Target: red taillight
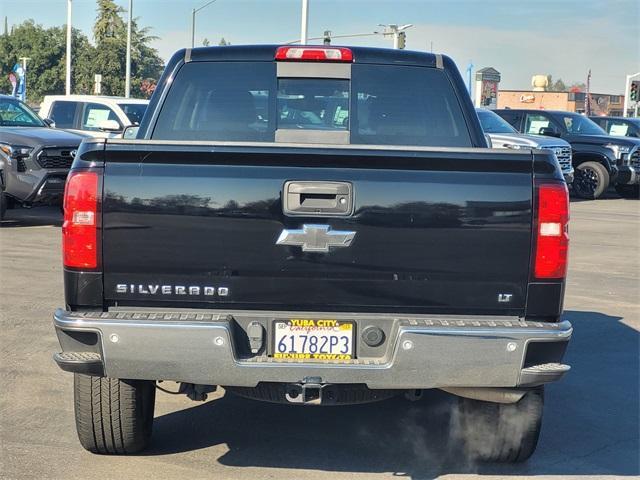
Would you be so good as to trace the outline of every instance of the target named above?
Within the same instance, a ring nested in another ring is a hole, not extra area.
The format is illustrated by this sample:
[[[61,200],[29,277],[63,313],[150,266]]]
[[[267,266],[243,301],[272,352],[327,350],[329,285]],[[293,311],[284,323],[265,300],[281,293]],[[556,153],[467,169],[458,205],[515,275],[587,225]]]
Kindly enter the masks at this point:
[[[551,184],[540,184],[537,189],[538,201],[538,216],[536,238],[534,275],[536,279],[560,279],[566,277],[567,267],[569,239],[568,235],[569,207],[568,191],[565,184],[555,183]]]
[[[96,172],[72,172],[66,182],[64,198],[64,221],[62,229],[63,237],[63,265],[69,267],[87,269],[95,269],[98,265],[97,243],[98,239],[97,232],[98,210],[98,192],[99,178]]]
[[[314,61],[349,62],[353,62],[353,54],[350,49],[341,47],[326,47],[316,46],[312,47],[302,46],[299,47],[287,46],[277,48],[275,56],[275,60],[302,61]]]

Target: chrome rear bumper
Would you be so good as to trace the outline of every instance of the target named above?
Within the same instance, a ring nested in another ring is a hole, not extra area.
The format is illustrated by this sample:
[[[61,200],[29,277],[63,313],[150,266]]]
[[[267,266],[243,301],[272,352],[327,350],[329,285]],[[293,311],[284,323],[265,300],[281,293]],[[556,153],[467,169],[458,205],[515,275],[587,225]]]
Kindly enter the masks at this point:
[[[341,364],[322,361],[276,360],[265,355],[239,356],[238,335],[234,334],[232,321],[248,317],[268,321],[293,312],[217,312],[213,311],[165,312],[156,311],[72,312],[57,310],[54,315],[54,322],[63,352],[56,355],[56,362],[65,370],[88,374],[87,365],[82,366],[82,357],[92,362],[90,371],[114,378],[179,381],[197,384],[252,387],[261,382],[303,383],[310,378],[327,384],[350,383],[366,384],[370,389],[415,389],[449,387],[506,387],[529,386],[558,380],[569,368],[559,363],[573,331],[570,323],[527,322],[514,317],[419,315],[414,316],[332,313],[331,317],[362,322],[386,321],[394,324],[383,356],[363,357]],[[545,349],[536,348],[535,356],[526,354],[534,343],[552,344],[550,350],[556,352],[554,358],[540,358]],[[298,318],[325,318],[328,313],[296,312]],[[74,352],[91,355],[69,355]]]

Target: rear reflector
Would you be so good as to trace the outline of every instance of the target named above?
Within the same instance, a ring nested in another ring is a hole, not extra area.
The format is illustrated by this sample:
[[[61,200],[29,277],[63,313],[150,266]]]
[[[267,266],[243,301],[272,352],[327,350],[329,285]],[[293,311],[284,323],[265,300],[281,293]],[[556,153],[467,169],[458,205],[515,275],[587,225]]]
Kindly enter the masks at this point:
[[[277,48],[275,56],[275,60],[302,61],[317,61],[322,62],[326,61],[335,62],[353,62],[353,54],[351,50],[347,48],[337,47],[292,47],[286,46]]]
[[[534,275],[538,279],[560,279],[566,277],[567,267],[569,238],[568,237],[569,207],[568,191],[565,184],[555,183],[551,184],[539,184],[537,189],[538,199],[538,218],[536,238]]]
[[[62,229],[63,237],[63,265],[69,267],[87,269],[94,269],[98,266],[97,243],[98,189],[99,181],[97,172],[72,172],[66,182],[64,198],[64,220]]]

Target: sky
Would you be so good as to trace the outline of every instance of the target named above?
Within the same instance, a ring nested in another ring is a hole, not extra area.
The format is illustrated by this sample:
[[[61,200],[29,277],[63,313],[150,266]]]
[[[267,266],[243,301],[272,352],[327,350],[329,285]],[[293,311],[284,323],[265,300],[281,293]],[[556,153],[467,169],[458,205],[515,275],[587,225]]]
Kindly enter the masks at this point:
[[[432,51],[452,56],[463,75],[470,61],[476,70],[490,65],[502,73],[501,89],[529,89],[533,74],[550,74],[555,79],[562,78],[565,83],[585,82],[590,68],[592,73],[592,93],[624,94],[625,74],[640,72],[640,0],[309,0],[309,37],[319,37],[328,29],[335,35],[369,33],[380,29],[379,24],[414,24],[407,32],[407,49]],[[298,39],[300,34],[301,0],[218,0],[197,13],[196,46],[206,37],[215,46],[222,36],[233,44],[282,43]],[[205,4],[208,0],[133,0],[133,12],[141,26],[149,26],[158,38],[153,45],[164,59],[191,42],[191,10]],[[8,16],[9,26],[30,19],[45,26],[66,25],[66,0],[0,0],[0,17]],[[89,36],[97,13],[95,0],[73,0],[73,25]],[[392,39],[377,35],[335,40],[334,44],[392,47]],[[130,0],[115,0],[126,9]]]

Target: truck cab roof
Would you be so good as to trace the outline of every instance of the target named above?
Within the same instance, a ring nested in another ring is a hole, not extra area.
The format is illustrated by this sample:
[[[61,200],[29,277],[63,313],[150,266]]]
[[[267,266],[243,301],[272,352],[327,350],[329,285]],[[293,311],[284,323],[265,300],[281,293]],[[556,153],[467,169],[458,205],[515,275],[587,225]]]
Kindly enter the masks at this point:
[[[454,67],[453,60],[443,55],[407,50],[399,50],[380,48],[348,46],[337,46],[331,45],[330,48],[348,48],[353,54],[353,63],[369,63],[393,65],[409,65],[431,67],[443,67],[445,62]],[[240,46],[204,47],[178,50],[169,63],[170,64],[179,59],[185,59],[185,61],[223,61],[227,60],[240,61],[274,61],[276,50],[282,45],[244,45]],[[318,48],[327,47],[318,44]],[[439,58],[444,62],[441,66]],[[314,45],[305,45],[310,48]]]

